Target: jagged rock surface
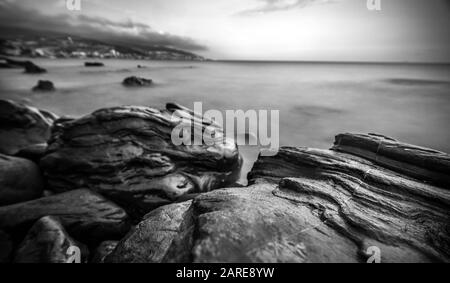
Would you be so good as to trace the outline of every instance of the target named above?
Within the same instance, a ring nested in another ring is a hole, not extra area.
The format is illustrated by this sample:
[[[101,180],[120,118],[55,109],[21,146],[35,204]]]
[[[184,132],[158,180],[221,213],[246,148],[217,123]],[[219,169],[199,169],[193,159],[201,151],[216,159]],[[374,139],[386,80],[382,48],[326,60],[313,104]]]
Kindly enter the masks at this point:
[[[159,206],[171,203],[188,194],[208,191],[222,187],[238,178],[241,161],[235,141],[226,140],[207,145],[174,145],[171,139],[172,129],[184,121],[194,119],[195,127],[216,132],[218,136],[222,130],[210,121],[204,120],[188,109],[169,103],[166,110],[158,110],[153,108],[128,106],[102,109],[82,118],[56,124],[45,156],[40,161],[48,181],[49,188],[56,191],[63,191],[81,188],[87,188],[100,193],[120,204],[129,211],[143,214]],[[171,116],[176,110],[178,115]]]
[[[29,160],[0,154],[0,206],[17,203],[37,198],[42,195],[44,183],[39,167],[33,162]]]
[[[46,216],[54,216],[58,217],[63,225],[69,232],[74,237],[86,243],[97,243],[103,240],[115,239],[119,239],[128,232],[130,226],[126,212],[118,206],[95,193],[85,189],[81,189],[50,196],[22,203],[0,207],[0,229],[16,233],[20,233],[27,229],[36,221],[40,218]]]
[[[57,118],[57,116],[47,111],[24,105],[8,100],[0,100],[0,153],[11,155],[15,154],[19,151],[32,145],[46,143],[51,133],[51,127]]]
[[[373,254],[369,253],[371,247],[378,247],[382,262],[450,262],[450,195],[447,189],[427,184],[402,174],[382,167],[369,160],[341,152],[305,148],[283,147],[274,157],[260,157],[249,175],[250,186],[246,188],[230,188],[199,195],[191,202],[167,205],[148,214],[141,223],[120,242],[107,261],[144,262],[366,262]],[[144,242],[165,244],[140,245]]]
[[[72,263],[77,260],[72,257],[77,256],[68,248],[75,247],[81,252],[79,253],[80,262],[86,262],[88,257],[88,251],[86,247],[73,239],[68,235],[64,228],[56,217],[45,216],[38,220],[32,227],[20,245],[15,254],[14,259],[14,263]]]

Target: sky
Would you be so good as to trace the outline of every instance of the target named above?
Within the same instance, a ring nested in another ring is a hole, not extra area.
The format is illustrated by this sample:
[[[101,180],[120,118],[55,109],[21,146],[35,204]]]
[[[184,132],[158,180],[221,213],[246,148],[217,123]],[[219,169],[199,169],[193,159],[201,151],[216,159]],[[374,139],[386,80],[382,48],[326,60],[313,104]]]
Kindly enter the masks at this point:
[[[367,8],[367,0],[81,0],[81,11],[71,11],[66,8],[66,0],[0,0],[0,26],[27,28],[37,30],[51,30],[97,38],[113,38],[135,43],[165,45],[190,51],[213,59],[234,60],[348,61],[440,62],[450,62],[450,0],[381,0],[381,11],[372,11]]]

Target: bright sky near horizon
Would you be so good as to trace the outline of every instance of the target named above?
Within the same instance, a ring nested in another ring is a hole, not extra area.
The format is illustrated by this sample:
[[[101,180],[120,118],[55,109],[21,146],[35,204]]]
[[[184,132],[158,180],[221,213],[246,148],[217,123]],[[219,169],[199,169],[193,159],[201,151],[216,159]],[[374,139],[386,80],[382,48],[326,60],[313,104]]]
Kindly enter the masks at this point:
[[[160,42],[173,42],[173,46],[190,50],[213,59],[258,60],[303,60],[326,61],[415,61],[450,62],[450,0],[381,0],[381,11],[369,11],[365,0],[125,0],[82,0],[82,11],[68,11],[64,0],[1,0],[3,6],[27,15],[21,18],[23,28],[28,20],[30,26],[50,18],[53,27],[57,21],[67,22],[72,27],[95,29],[113,33],[129,33]],[[32,19],[34,14],[40,14],[33,23]],[[61,30],[68,28],[62,23]],[[7,24],[5,19],[0,24]]]

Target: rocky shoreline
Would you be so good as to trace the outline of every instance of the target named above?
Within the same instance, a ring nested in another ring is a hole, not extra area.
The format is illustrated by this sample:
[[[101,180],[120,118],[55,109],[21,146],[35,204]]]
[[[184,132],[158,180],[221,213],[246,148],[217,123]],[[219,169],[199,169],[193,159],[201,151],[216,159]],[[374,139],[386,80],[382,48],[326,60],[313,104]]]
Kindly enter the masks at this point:
[[[213,122],[199,117],[187,108],[171,103],[161,110],[142,106],[124,106],[101,109],[80,118],[59,117],[49,112],[11,101],[0,100],[0,262],[73,262],[72,246],[79,247],[82,262],[366,262],[372,255],[373,247],[379,249],[382,262],[450,262],[450,156],[445,153],[403,143],[380,135],[338,134],[331,150],[297,147],[282,147],[276,156],[259,157],[248,176],[249,186],[236,186],[242,162],[238,147],[233,140],[201,146],[176,146],[171,141],[171,130],[185,119],[194,121],[195,127],[222,132]],[[181,114],[174,119],[175,110]]]

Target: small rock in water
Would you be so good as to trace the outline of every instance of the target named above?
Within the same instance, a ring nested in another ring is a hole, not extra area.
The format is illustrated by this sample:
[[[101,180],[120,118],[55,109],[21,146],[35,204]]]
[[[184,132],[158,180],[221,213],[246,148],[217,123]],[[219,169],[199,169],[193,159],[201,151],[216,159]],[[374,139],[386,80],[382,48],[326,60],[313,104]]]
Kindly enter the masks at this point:
[[[32,91],[54,91],[55,89],[53,82],[46,80],[39,80],[37,85],[33,87]]]
[[[34,64],[33,62],[29,61],[23,61],[15,60],[7,58],[0,58],[6,62],[2,64],[2,68],[9,68],[22,67],[25,69],[25,73],[36,74],[45,73],[46,71],[47,70]]]
[[[39,167],[33,162],[29,160],[0,154],[0,205],[7,205],[30,200],[40,197],[42,194],[44,183]]]
[[[86,262],[88,257],[88,248],[72,239],[68,234],[57,218],[50,216],[45,216],[38,220],[32,227],[25,238],[19,246],[14,258],[14,263],[79,263]]]
[[[100,62],[86,62],[84,63],[85,67],[103,67],[104,65],[104,63]]]
[[[25,68],[25,73],[36,74],[45,73],[47,72],[46,69],[43,68],[36,65],[30,61],[27,61],[24,66]]]
[[[128,86],[134,86],[132,87],[139,86],[148,86],[152,85],[153,81],[151,79],[147,79],[134,76],[130,77],[124,78],[123,85]]]

